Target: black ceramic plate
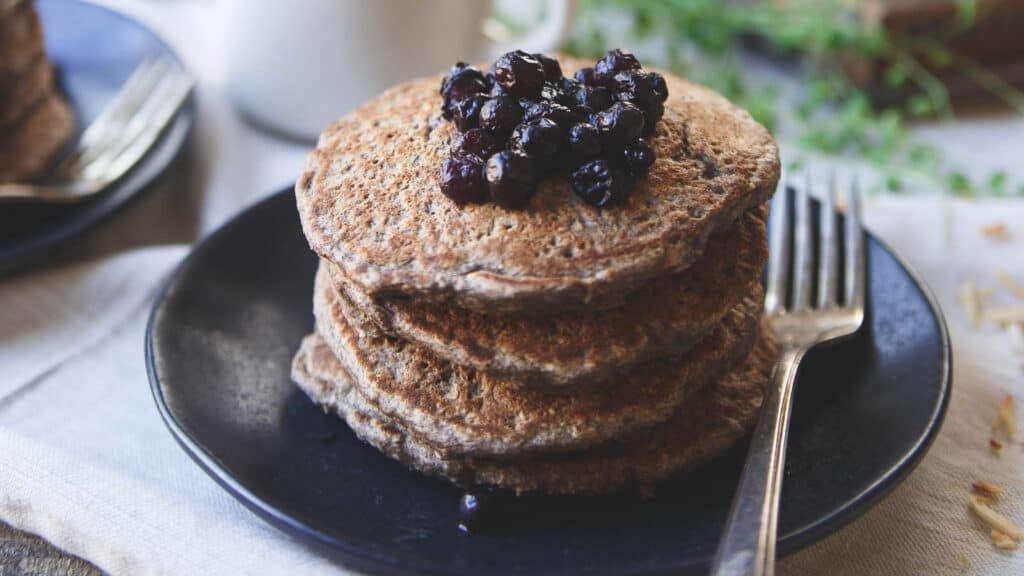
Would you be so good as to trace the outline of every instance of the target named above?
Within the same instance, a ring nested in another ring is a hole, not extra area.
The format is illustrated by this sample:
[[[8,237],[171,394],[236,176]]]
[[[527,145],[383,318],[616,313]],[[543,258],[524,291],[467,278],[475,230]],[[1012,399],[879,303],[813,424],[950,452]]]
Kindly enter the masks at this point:
[[[75,110],[80,129],[90,123],[114,96],[135,68],[146,58],[165,56],[181,65],[180,60],[162,40],[140,23],[109,9],[78,0],[37,0],[36,4],[45,30],[47,52],[58,71],[58,82]],[[0,208],[0,274],[27,263],[86,231],[114,212],[142,190],[166,169],[183,145],[195,117],[195,102],[191,97],[151,150],[127,176],[94,198],[76,205],[5,205]]]
[[[506,504],[493,531],[467,535],[457,530],[458,489],[411,472],[358,441],[342,422],[321,412],[289,380],[289,364],[301,338],[312,329],[311,294],[316,262],[301,233],[291,191],[283,191],[248,210],[199,245],[168,282],[154,306],[147,333],[146,358],[156,403],[170,430],[189,455],[221,485],[262,518],[309,544],[318,544],[349,566],[380,573],[622,574],[675,572],[705,567],[716,546],[745,453],[740,445],[703,469],[665,482],[651,501],[632,496],[594,497],[528,497]],[[779,550],[785,554],[821,538],[858,516],[900,482],[922,457],[939,428],[950,392],[949,344],[944,323],[928,291],[885,245],[869,236],[869,304],[866,330],[855,340],[810,354],[803,365],[796,395],[782,504]]]

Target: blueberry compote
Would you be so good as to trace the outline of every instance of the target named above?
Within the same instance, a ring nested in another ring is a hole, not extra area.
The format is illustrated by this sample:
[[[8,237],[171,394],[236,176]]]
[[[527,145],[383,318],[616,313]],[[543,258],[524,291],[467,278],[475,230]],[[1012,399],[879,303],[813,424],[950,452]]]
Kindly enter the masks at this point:
[[[644,137],[649,136],[662,116],[668,91],[665,79],[658,73],[645,71],[633,53],[617,49],[609,51],[592,67],[577,71],[572,78],[564,77],[558,61],[545,55],[514,51],[502,55],[487,74],[462,62],[455,65],[441,83],[442,112],[462,133],[453,145],[450,156],[442,165],[440,175],[441,192],[459,204],[491,202],[512,209],[525,208],[542,177],[566,173],[575,193],[592,205],[603,207],[619,202],[631,192],[636,178],[646,176],[655,159],[655,152]]]

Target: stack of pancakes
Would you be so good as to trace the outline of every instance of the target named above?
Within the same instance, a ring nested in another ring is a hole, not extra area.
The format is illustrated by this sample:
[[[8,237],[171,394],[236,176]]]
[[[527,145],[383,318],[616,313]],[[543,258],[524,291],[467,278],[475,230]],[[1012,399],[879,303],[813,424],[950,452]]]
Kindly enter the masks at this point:
[[[45,55],[41,23],[31,0],[0,0],[0,183],[28,180],[40,176],[49,163],[72,134],[74,127],[74,117],[68,105],[56,90],[53,67]]]
[[[599,210],[574,195],[564,174],[547,178],[524,210],[511,211],[492,204],[458,206],[441,194],[434,179],[457,131],[439,118],[438,76],[395,87],[326,129],[295,188],[304,233],[321,260],[314,287],[315,332],[304,339],[293,363],[293,378],[316,403],[344,418],[359,437],[406,465],[464,486],[493,485],[524,492],[572,493],[609,491],[648,484],[708,459],[743,436],[754,423],[775,353],[773,342],[761,325],[763,293],[758,279],[766,259],[765,203],[776,187],[779,171],[777,148],[769,133],[745,113],[711,91],[667,74],[670,97],[651,142],[659,158],[625,203]],[[583,63],[563,59],[567,75]]]

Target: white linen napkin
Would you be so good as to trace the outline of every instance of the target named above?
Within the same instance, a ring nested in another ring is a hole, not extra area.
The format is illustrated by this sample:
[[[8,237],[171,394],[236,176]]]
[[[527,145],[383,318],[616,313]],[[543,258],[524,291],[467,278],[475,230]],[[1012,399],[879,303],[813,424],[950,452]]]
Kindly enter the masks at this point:
[[[40,534],[57,546],[90,561],[111,574],[287,574],[344,572],[344,568],[270,527],[242,507],[192,463],[166,431],[151,398],[143,360],[143,337],[149,302],[159,282],[184,253],[184,247],[143,249],[61,270],[36,273],[0,283],[0,391],[0,518],[18,528]],[[1001,266],[1024,281],[1019,243],[1024,237],[1024,205],[1009,202],[983,203],[954,202],[948,211],[938,199],[878,199],[868,203],[868,224],[920,269],[939,295],[951,324],[955,351],[955,389],[944,427],[928,456],[906,482],[865,516],[817,544],[780,562],[780,574],[1024,574],[1024,550],[1006,554],[993,549],[987,531],[965,507],[971,481],[979,477],[1002,485],[1006,492],[997,509],[1024,524],[1024,451],[1019,438],[996,455],[987,446],[998,399],[1009,392],[1024,400],[1020,362],[1004,332],[990,326],[971,332],[954,297],[960,282],[969,278],[994,287],[993,270]],[[1017,239],[1001,244],[978,234],[981,225],[1004,221]],[[955,215],[949,235],[943,232],[942,222],[950,211]]]
[[[101,266],[91,262],[23,277],[15,277],[0,283],[0,401],[67,359],[72,357],[109,334],[133,312],[142,307],[155,283],[186,251],[182,246],[145,249],[111,258]]]
[[[40,534],[60,548],[83,557],[112,574],[292,574],[336,569],[332,563],[284,536],[248,512],[192,463],[166,430],[151,398],[143,358],[143,334],[153,293],[186,250],[183,246],[141,250],[60,270],[28,275],[0,285],[1,342],[0,399],[0,517],[17,528]]]

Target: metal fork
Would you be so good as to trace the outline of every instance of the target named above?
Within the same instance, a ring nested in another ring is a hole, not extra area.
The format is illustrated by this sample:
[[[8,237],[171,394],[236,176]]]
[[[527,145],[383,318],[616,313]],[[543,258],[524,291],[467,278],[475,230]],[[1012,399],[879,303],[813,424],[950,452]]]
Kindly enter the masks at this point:
[[[713,562],[712,575],[771,576],[774,572],[776,534],[792,395],[800,362],[807,351],[818,344],[852,336],[863,325],[865,294],[865,260],[858,185],[855,179],[849,189],[845,223],[845,251],[843,299],[839,299],[839,237],[833,205],[837,201],[838,190],[833,176],[829,193],[821,199],[817,295],[812,294],[814,285],[812,209],[808,193],[811,183],[795,192],[795,207],[791,211],[789,195],[784,188],[773,204],[771,212],[771,237],[765,307],[767,322],[776,335],[780,345],[780,356],[774,368],[758,423],[754,430],[747,458],[723,537]],[[795,212],[795,223],[791,222],[790,212]]]
[[[18,183],[0,184],[0,201],[51,203],[70,203],[85,199],[103,190],[126,174],[149,150],[186,100],[194,85],[194,80],[180,66],[166,58],[145,60],[132,74],[111,102],[82,134],[71,153],[59,163],[46,183],[36,184]]]

